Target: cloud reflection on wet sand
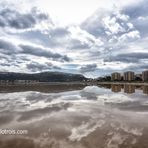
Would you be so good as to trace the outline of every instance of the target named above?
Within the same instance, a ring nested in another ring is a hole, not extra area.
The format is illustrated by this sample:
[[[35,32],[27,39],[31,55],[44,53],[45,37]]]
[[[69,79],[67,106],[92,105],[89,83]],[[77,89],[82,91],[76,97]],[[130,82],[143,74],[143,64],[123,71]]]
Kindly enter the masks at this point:
[[[123,91],[116,93],[108,89],[95,86],[90,86],[80,90],[56,93],[26,92],[2,93],[0,95],[0,129],[25,129],[29,131],[27,135],[0,135],[0,144],[2,148],[48,148],[61,148],[65,147],[72,148],[76,147],[79,148],[96,148],[100,147],[105,148],[120,148],[124,147],[139,148],[143,148],[148,144],[147,140],[148,134],[148,116],[147,95],[143,94],[140,89],[133,94],[128,94]]]

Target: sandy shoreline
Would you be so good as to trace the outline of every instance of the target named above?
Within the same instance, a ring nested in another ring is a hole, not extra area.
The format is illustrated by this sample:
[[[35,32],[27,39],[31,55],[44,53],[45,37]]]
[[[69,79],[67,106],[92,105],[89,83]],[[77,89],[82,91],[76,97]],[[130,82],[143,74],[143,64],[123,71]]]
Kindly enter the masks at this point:
[[[7,84],[1,84],[0,87],[0,92],[13,92],[30,91],[34,91],[50,93],[62,92],[66,91],[79,90],[83,89],[87,86],[91,86],[110,85],[110,88],[113,85],[125,85],[144,86],[148,86],[148,83],[133,83],[117,82],[37,82],[35,83],[29,83],[25,84],[25,83]]]
[[[32,85],[38,86],[43,85],[41,86],[45,85],[43,86],[49,85],[54,86],[54,85],[58,86],[59,84],[59,86],[64,85],[87,85],[85,86],[89,85],[88,86],[94,85],[98,86],[96,85],[106,85],[104,84],[109,85],[107,84],[112,85],[112,84],[115,85],[126,85],[124,84],[131,85],[137,85],[135,86],[143,85],[148,86],[148,82],[32,82],[34,83],[30,82],[32,83],[1,83],[0,86],[21,86],[19,85],[23,86],[27,86]]]

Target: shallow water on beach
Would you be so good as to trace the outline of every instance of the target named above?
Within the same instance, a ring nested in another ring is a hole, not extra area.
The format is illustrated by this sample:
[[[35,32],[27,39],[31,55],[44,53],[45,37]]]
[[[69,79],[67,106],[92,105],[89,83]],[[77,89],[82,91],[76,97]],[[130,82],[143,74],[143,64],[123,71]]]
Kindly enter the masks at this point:
[[[0,91],[0,148],[147,148],[148,146],[148,86],[120,85],[104,85],[102,86],[88,86],[78,87],[66,86],[64,91],[64,86],[59,86],[63,89],[56,89],[56,91],[44,91],[44,85],[42,91],[36,90],[18,91],[18,90],[11,92],[10,90]],[[14,131],[21,130],[27,131],[27,133],[18,134],[11,133],[12,129]],[[9,133],[5,133],[5,129],[10,130]]]

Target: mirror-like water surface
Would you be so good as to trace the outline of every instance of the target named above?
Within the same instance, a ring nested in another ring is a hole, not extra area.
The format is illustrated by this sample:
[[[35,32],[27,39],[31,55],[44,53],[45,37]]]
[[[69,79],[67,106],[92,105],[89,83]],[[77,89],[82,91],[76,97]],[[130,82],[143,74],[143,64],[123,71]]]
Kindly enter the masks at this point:
[[[83,87],[59,86],[63,89],[58,88],[54,91],[46,88],[45,92],[43,87],[41,91],[35,90],[27,91],[20,91],[2,90],[0,94],[0,127],[1,131],[5,129],[16,130],[27,130],[28,134],[0,134],[0,148],[147,148],[148,146],[148,86],[120,85],[106,85],[102,86],[91,86]]]

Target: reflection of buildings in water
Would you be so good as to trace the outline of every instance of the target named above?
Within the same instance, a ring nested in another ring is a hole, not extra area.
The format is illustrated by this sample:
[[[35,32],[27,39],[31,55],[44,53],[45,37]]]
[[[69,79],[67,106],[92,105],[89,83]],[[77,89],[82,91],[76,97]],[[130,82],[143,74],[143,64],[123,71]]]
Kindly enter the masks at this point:
[[[133,85],[126,85],[125,83],[124,88],[124,92],[127,93],[135,93],[135,86]]]
[[[143,86],[143,92],[144,94],[148,94],[148,86]]]
[[[148,70],[144,71],[142,73],[142,80],[144,81],[148,81]]]
[[[111,88],[112,92],[121,92],[121,85],[113,85],[115,84],[111,85]]]

